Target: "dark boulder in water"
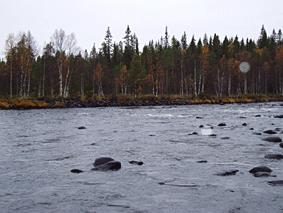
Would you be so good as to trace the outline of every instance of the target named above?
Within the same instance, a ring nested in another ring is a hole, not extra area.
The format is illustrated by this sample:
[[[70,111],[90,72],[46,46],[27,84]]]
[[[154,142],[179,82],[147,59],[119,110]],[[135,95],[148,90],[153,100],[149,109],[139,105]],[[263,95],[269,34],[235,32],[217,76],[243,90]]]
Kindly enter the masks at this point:
[[[257,114],[259,115],[255,115],[255,117],[261,117],[261,115]]]
[[[280,143],[279,145],[282,149],[283,147],[283,143]]]
[[[117,161],[116,162],[113,158],[107,157],[100,157],[102,158],[97,158],[94,163],[94,168],[91,170],[108,171],[116,171],[120,169],[121,169],[121,162]]]
[[[80,130],[86,129],[86,127],[82,126],[78,127],[79,131]]]
[[[142,161],[138,161],[132,160],[134,161],[129,161],[129,163],[135,165],[139,165],[140,166],[144,164]]]
[[[266,137],[268,138],[264,138],[263,140],[269,142],[278,143],[282,142],[282,139],[279,137]]]
[[[227,125],[225,123],[221,123],[217,125],[220,127],[223,127]]]
[[[277,115],[275,116],[273,117],[275,118],[283,118],[283,115]]]
[[[283,159],[283,155],[281,154],[268,154],[264,156],[266,157],[264,158],[277,160],[282,160]]]
[[[198,135],[198,133],[196,132],[194,132],[192,133],[188,135]]]
[[[271,175],[271,173],[267,172],[257,172],[253,174],[255,178],[256,177],[270,177]]]
[[[220,139],[225,140],[229,140],[231,138],[229,137],[223,137]]]
[[[78,169],[73,169],[69,172],[78,174],[84,172],[82,170]]]
[[[271,130],[265,130],[264,133],[267,134],[277,134],[275,131]]]
[[[203,117],[197,116],[196,119],[203,119]]]
[[[257,166],[259,167],[255,167],[249,171],[250,173],[255,174],[259,172],[267,173],[271,173],[272,171],[273,170],[266,166]]]
[[[236,173],[240,171],[238,170],[228,170],[230,171],[226,171],[219,173],[215,174],[218,176],[230,176],[238,174]]]
[[[242,126],[247,126],[248,124],[247,123],[243,123]]]
[[[204,126],[205,125],[200,125],[199,128],[203,128]]]
[[[262,135],[262,133],[255,132],[252,134],[257,135]]]

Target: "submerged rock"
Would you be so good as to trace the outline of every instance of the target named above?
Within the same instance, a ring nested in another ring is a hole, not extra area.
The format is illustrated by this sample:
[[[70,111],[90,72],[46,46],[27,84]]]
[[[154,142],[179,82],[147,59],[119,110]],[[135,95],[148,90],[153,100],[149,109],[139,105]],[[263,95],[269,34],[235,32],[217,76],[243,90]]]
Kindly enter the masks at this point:
[[[249,171],[250,173],[255,174],[260,172],[265,173],[271,173],[272,171],[273,170],[266,166],[257,166],[259,167],[255,167]]]
[[[255,129],[253,128],[248,129],[251,130],[251,131]]]
[[[262,133],[255,132],[252,134],[257,135],[262,135]]]
[[[268,181],[268,184],[274,186],[283,186],[283,180],[277,180],[273,181]]]
[[[226,123],[221,123],[217,125],[220,127],[228,126],[226,124]]]
[[[192,133],[188,135],[198,135],[198,133],[196,132],[194,132]]]
[[[243,123],[242,126],[247,126],[248,124],[247,123]]]
[[[271,173],[267,172],[257,172],[253,174],[255,178],[256,177],[270,177],[271,175]]]
[[[226,171],[219,173],[215,174],[218,176],[230,176],[238,174],[236,173],[240,171],[238,170],[228,170],[230,171]]]
[[[280,143],[279,145],[282,149],[283,147],[283,143]]]
[[[265,158],[269,159],[282,160],[283,159],[283,155],[281,154],[269,154],[265,155]]]
[[[277,115],[275,116],[273,117],[275,118],[283,118],[283,115]]]
[[[203,117],[197,116],[196,119],[203,119]]]
[[[271,130],[265,130],[264,133],[267,134],[277,134],[275,131]]]
[[[261,117],[261,115],[257,114],[259,115],[255,115],[255,117]]]
[[[78,174],[84,172],[82,170],[78,169],[73,169],[69,172]]]
[[[282,139],[279,137],[266,137],[268,138],[264,138],[263,140],[269,142],[278,143],[282,142]]]
[[[129,161],[129,163],[135,165],[139,165],[140,166],[144,164],[142,161],[138,161],[132,160],[134,161]]]
[[[200,125],[199,128],[203,128],[204,126],[205,125]]]
[[[108,171],[116,171],[120,169],[121,169],[121,162],[117,161],[116,162],[113,158],[107,157],[100,157],[102,158],[97,158],[94,163],[94,168],[91,170]]]

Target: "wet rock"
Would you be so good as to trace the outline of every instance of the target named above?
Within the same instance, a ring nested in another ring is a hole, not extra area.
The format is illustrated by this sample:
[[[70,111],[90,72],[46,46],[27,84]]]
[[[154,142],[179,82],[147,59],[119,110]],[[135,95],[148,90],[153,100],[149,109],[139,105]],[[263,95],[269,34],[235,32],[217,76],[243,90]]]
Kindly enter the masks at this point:
[[[225,123],[221,123],[217,125],[220,127],[223,127],[227,125]]]
[[[248,129],[251,130],[251,131],[255,129],[253,128]]]
[[[281,128],[276,128],[274,129],[276,132],[280,132],[281,130]]]
[[[275,116],[273,117],[275,118],[283,118],[283,115],[277,115]]]
[[[272,171],[273,170],[266,166],[257,166],[259,167],[255,167],[248,172],[254,174],[261,172],[264,173],[271,173]]]
[[[247,123],[243,123],[242,126],[247,126]]]
[[[199,128],[203,128],[204,126],[205,125],[200,125]]]
[[[269,142],[278,143],[282,142],[282,139],[279,137],[266,137],[268,138],[264,138],[263,140]]]
[[[283,186],[283,180],[277,180],[273,181],[268,181],[268,184],[274,186]]]
[[[151,134],[148,136],[153,137],[157,135]]]
[[[238,118],[242,119],[246,119],[246,117],[245,116],[241,116]]]
[[[283,155],[281,154],[269,154],[265,155],[265,158],[267,159],[282,160],[283,159]]]
[[[203,117],[197,116],[196,119],[203,119]]]
[[[121,162],[117,161],[116,161],[113,159],[109,157],[100,157],[102,158],[97,158],[94,163],[94,168],[91,170],[108,171],[116,171],[120,169],[121,169]]]
[[[240,171],[238,170],[228,170],[230,171],[226,171],[219,173],[215,174],[218,176],[230,176],[238,174],[236,173]]]
[[[135,165],[139,165],[140,166],[144,164],[142,161],[138,161],[132,160],[134,161],[129,161],[129,163]]]
[[[283,147],[283,143],[280,143],[279,145],[282,149]]]
[[[197,161],[197,163],[207,163],[209,161],[205,160],[201,160]]]
[[[82,170],[78,169],[73,169],[69,172],[77,174],[84,172]]]
[[[264,133],[267,134],[277,134],[275,131],[271,130],[265,130]]]
[[[229,140],[231,138],[229,137],[223,137],[220,139],[225,140]]]
[[[212,137],[216,137],[218,135],[215,134],[211,134],[208,136]]]
[[[87,128],[83,126],[81,126],[77,128],[80,130],[83,130]]]
[[[259,115],[255,115],[255,117],[261,117],[261,115],[257,114]]]

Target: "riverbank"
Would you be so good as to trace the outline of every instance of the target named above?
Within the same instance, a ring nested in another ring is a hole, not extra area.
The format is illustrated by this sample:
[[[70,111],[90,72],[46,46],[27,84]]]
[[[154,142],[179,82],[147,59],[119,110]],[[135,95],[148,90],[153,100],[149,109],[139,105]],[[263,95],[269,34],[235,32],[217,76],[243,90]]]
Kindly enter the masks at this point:
[[[150,106],[173,105],[184,105],[207,104],[226,104],[243,103],[241,104],[250,103],[273,102],[279,102],[283,101],[283,96],[255,96],[233,97],[225,97],[221,98],[213,97],[192,97],[170,96],[157,97],[153,96],[142,96],[138,97],[128,96],[118,96],[114,97],[106,97],[84,98],[85,99],[77,98],[68,98],[64,99],[56,98],[26,98],[0,99],[0,109],[15,109],[19,110],[30,109],[41,109],[64,108],[76,108],[99,107],[111,107],[134,106]]]

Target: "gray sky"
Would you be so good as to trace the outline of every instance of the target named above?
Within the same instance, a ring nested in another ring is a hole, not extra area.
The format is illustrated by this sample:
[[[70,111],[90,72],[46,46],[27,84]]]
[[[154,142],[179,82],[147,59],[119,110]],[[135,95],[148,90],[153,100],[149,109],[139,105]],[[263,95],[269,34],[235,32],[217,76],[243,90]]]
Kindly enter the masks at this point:
[[[142,45],[152,39],[157,40],[164,34],[165,26],[168,26],[169,34],[180,38],[181,34],[186,30],[189,40],[193,34],[197,37],[203,37],[204,33],[211,35],[215,33],[219,34],[222,38],[226,35],[231,36],[258,38],[261,26],[264,24],[269,34],[274,27],[276,29],[283,28],[283,0],[238,0],[234,1],[228,0],[175,0],[171,1],[165,0],[78,0],[0,0],[0,18],[1,22],[0,27],[0,44],[1,52],[3,52],[5,41],[9,33],[15,33],[30,30],[37,42],[39,47],[42,48],[45,42],[49,41],[51,36],[56,29],[62,28],[68,33],[74,32],[78,41],[79,46],[83,49],[90,49],[94,42],[99,46],[103,40],[107,26],[109,26],[115,41],[121,40],[124,34],[127,25],[130,25],[132,32],[136,33]]]

